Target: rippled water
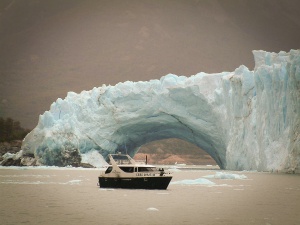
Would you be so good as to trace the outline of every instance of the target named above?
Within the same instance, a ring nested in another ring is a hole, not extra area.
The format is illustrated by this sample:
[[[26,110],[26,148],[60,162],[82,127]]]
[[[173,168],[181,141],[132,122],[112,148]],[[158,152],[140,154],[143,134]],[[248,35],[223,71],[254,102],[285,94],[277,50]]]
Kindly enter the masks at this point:
[[[102,225],[111,224],[179,224],[226,224],[230,225],[239,224],[262,224],[266,225],[275,224],[300,224],[300,175],[295,175],[248,172],[235,172],[225,171],[220,175],[220,171],[198,170],[176,170],[172,181],[167,190],[135,190],[113,189],[100,189],[97,185],[97,177],[100,170],[92,169],[78,169],[66,168],[62,169],[28,168],[2,168],[0,170],[0,189],[1,193],[0,210],[0,224],[6,225],[11,224],[92,224]],[[224,173],[238,175],[230,177],[233,179],[225,179]]]

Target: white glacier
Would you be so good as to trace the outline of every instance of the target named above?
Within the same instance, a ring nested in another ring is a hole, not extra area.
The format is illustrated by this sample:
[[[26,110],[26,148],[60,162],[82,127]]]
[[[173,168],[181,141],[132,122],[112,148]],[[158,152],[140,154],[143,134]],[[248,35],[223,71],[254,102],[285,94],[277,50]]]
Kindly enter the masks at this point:
[[[64,166],[72,164],[81,160],[81,156],[91,151],[96,151],[105,157],[110,153],[119,151],[126,152],[132,156],[138,151],[140,146],[152,141],[168,138],[179,138],[199,146],[212,156],[222,169],[270,171],[274,170],[299,172],[300,159],[300,50],[292,50],[288,52],[271,53],[263,51],[253,51],[255,62],[254,71],[250,71],[247,67],[241,66],[234,71],[211,74],[201,73],[188,77],[169,74],[158,80],[134,82],[127,81],[113,86],[96,87],[89,91],[84,91],[79,94],[70,91],[65,99],[59,99],[51,105],[50,110],[41,115],[38,124],[34,130],[26,136],[22,144],[23,155],[34,154],[40,164]]]
[[[107,166],[108,164],[100,153],[96,150],[92,149],[93,150],[86,152],[88,153],[82,154],[81,155],[81,163],[86,163],[98,168],[100,167]]]

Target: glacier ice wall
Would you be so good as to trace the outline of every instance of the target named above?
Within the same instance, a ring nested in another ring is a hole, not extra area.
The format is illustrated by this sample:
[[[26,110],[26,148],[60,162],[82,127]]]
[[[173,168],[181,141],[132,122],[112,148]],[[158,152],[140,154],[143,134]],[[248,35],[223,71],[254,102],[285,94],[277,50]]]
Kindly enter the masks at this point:
[[[78,94],[70,91],[65,99],[59,99],[51,105],[50,110],[41,115],[37,126],[23,141],[23,154],[34,154],[41,164],[65,166],[73,163],[74,159],[79,160],[81,155],[95,150],[104,156],[118,151],[125,152],[133,156],[143,144],[156,140],[168,138],[179,138],[199,146],[212,156],[221,168],[236,170],[299,170],[300,160],[300,50],[292,50],[288,52],[271,53],[263,51],[253,51],[255,62],[255,68],[252,72],[246,66],[241,66],[232,72],[225,72],[213,74],[199,73],[190,77],[178,76],[171,74],[164,76],[159,80],[152,80],[145,82],[126,82],[111,86],[104,85]]]

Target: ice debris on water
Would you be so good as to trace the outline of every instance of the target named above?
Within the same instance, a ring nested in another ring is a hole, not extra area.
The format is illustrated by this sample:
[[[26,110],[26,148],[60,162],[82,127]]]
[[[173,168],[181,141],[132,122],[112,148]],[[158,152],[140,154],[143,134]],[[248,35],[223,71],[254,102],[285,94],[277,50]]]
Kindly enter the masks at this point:
[[[237,174],[228,173],[220,172],[215,172],[217,173],[213,175],[209,175],[203,176],[203,177],[211,179],[234,179],[232,180],[241,179],[247,179],[247,176],[246,176],[242,174],[241,175]]]
[[[81,180],[71,180],[66,183],[68,184],[75,185],[73,184],[77,185],[81,183]]]
[[[196,179],[188,179],[177,181],[171,182],[171,184],[175,184],[190,185],[215,185],[215,183],[204,178],[200,178]]]
[[[0,182],[3,184],[30,184],[41,185],[45,184],[47,185],[51,184],[68,185],[79,185],[81,182],[81,180],[73,180],[65,182],[60,182],[44,181],[32,181],[22,180],[24,181],[18,180],[5,180]]]

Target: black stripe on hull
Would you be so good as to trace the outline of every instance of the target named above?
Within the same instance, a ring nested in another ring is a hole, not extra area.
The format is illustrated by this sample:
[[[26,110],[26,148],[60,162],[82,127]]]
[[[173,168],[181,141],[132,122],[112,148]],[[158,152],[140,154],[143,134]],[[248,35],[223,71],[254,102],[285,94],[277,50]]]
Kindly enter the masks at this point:
[[[168,186],[172,178],[173,177],[152,177],[132,178],[111,178],[99,177],[99,182],[100,188],[115,188],[136,189],[167,189]]]

